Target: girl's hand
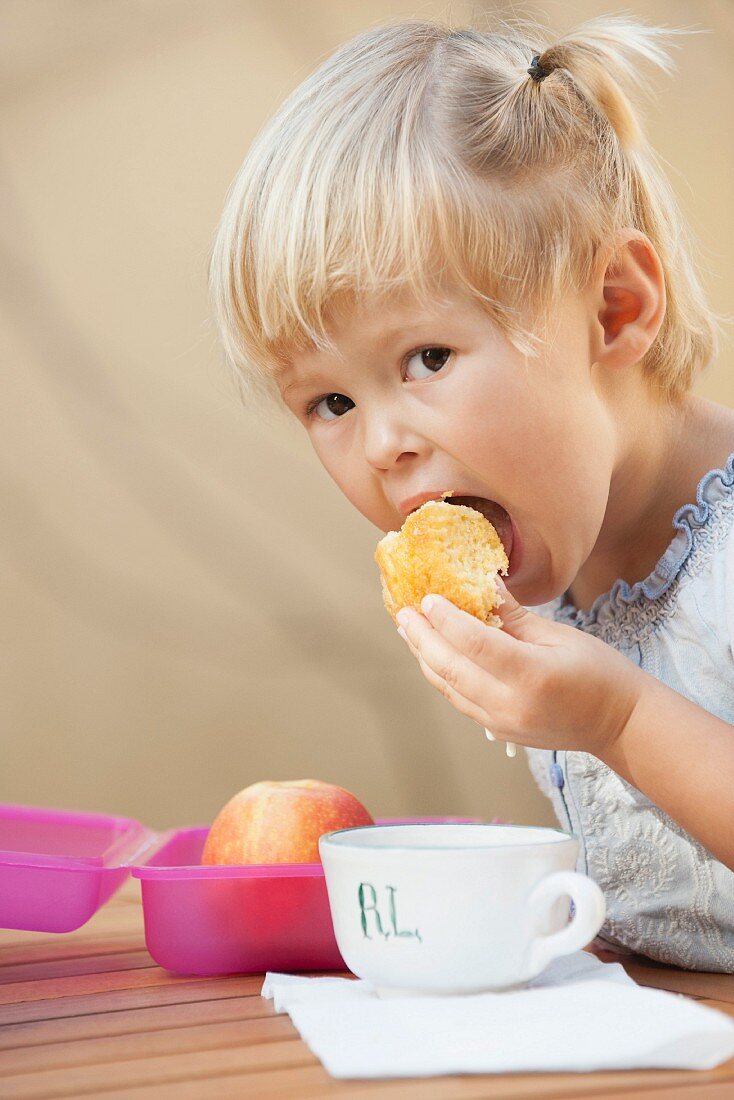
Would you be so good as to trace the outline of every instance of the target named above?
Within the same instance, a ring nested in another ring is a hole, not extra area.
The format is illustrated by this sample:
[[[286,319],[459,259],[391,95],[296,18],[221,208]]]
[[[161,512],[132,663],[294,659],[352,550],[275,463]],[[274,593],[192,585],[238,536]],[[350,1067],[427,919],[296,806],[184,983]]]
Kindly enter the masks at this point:
[[[398,612],[399,630],[418,661],[426,678],[456,709],[493,733],[496,739],[538,748],[582,750],[603,759],[625,727],[642,692],[646,676],[632,661],[599,639],[567,625],[547,620],[519,605],[498,576],[505,602],[494,612],[502,619],[503,629],[488,626],[439,595],[429,595],[422,602],[423,615],[408,607]]]

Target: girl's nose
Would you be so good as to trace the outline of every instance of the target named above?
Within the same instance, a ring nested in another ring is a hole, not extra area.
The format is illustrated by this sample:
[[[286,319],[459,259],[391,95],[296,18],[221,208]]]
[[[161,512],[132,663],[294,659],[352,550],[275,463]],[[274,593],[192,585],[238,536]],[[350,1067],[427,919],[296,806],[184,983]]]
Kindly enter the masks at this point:
[[[421,447],[420,438],[417,432],[393,412],[392,414],[382,410],[377,410],[364,421],[363,447],[366,460],[374,469],[385,470],[391,468],[404,454],[417,454]]]

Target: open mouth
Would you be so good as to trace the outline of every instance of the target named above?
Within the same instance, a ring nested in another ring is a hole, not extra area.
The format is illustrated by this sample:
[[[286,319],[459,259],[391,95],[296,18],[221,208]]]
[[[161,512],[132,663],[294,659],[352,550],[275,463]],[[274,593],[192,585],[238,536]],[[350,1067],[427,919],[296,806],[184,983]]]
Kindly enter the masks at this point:
[[[472,496],[453,496],[446,498],[446,503],[468,506],[480,512],[494,527],[502,543],[509,561],[511,555],[513,543],[513,526],[508,512],[496,502],[484,498]]]

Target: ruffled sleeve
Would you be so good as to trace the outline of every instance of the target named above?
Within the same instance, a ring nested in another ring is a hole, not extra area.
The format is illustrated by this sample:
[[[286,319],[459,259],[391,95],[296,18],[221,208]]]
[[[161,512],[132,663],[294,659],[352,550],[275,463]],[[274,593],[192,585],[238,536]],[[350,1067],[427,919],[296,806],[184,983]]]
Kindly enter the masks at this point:
[[[734,524],[732,524],[724,547],[723,562],[723,601],[729,650],[730,655],[734,664]]]
[[[609,592],[598,597],[589,611],[575,609],[565,593],[557,602],[554,618],[593,634],[617,648],[633,646],[664,626],[680,602],[679,584],[684,576],[688,581],[710,570],[712,575],[703,582],[707,590],[696,604],[693,618],[706,617],[712,609],[717,619],[714,629],[722,643],[725,635],[734,643],[734,547],[731,536],[734,529],[734,452],[723,469],[714,469],[705,474],[699,482],[695,503],[682,504],[671,520],[675,535],[650,575],[630,585],[623,579],[616,580]],[[724,591],[727,599],[727,617],[724,616]],[[725,578],[725,558],[728,574]]]

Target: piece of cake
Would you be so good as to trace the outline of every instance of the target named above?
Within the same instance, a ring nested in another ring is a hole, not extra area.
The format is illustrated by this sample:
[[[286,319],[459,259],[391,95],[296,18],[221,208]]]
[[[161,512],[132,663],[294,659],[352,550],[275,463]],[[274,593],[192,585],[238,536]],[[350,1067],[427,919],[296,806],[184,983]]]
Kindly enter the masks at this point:
[[[488,625],[501,626],[501,619],[492,612],[503,602],[496,579],[498,573],[507,576],[509,565],[507,555],[495,528],[480,512],[469,506],[433,500],[425,503],[407,516],[400,531],[387,533],[376,546],[375,558],[380,570],[385,607],[394,620],[398,611],[406,605],[420,611],[421,598],[430,593],[439,594]]]

